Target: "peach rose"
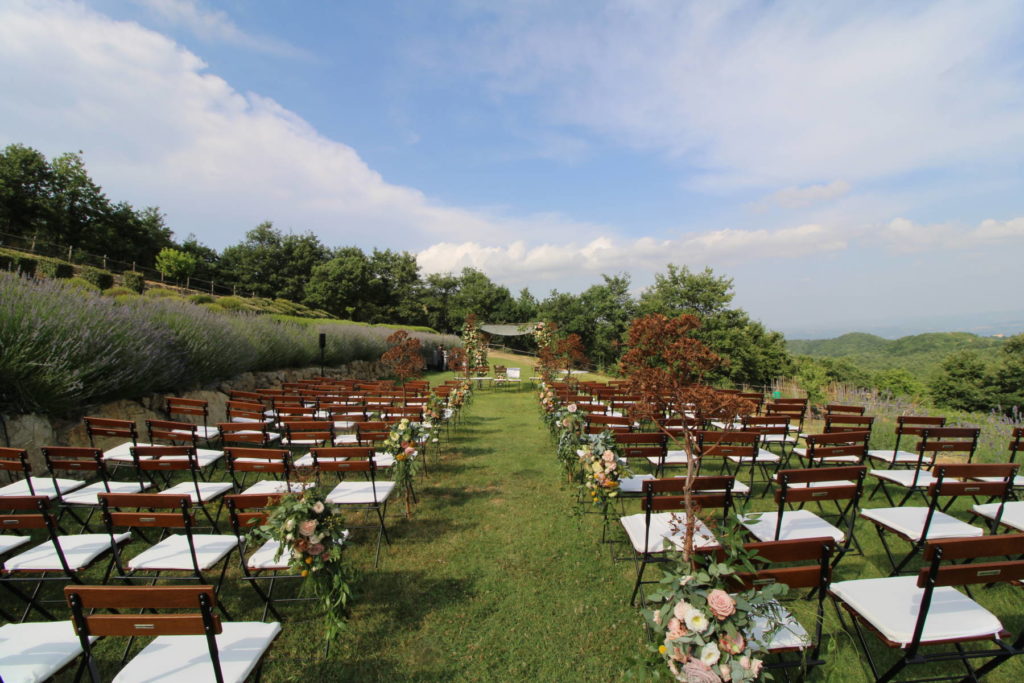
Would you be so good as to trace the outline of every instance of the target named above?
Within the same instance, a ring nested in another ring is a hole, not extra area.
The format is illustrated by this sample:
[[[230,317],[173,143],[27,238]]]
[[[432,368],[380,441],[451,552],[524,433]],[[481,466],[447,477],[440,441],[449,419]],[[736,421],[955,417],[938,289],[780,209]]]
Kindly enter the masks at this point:
[[[714,589],[708,593],[707,600],[709,610],[720,622],[735,613],[735,600],[726,592],[720,589]]]
[[[309,555],[314,556],[319,556],[324,552],[325,548],[321,543],[314,543],[309,546],[306,551]]]
[[[668,627],[667,638],[674,640],[685,636],[689,633],[680,619],[674,617],[668,621]]]
[[[299,533],[305,536],[311,536],[316,530],[318,522],[315,520],[305,520],[300,522],[298,527]]]
[[[684,600],[680,600],[675,606],[673,612],[674,616],[681,621],[685,619],[688,614],[693,610],[693,607]]]
[[[688,683],[721,683],[721,678],[705,664],[699,660],[691,659],[684,665],[683,672]]]
[[[726,634],[720,637],[719,642],[720,649],[725,652],[734,655],[740,654],[745,648],[746,643],[742,635],[738,634],[731,636]]]

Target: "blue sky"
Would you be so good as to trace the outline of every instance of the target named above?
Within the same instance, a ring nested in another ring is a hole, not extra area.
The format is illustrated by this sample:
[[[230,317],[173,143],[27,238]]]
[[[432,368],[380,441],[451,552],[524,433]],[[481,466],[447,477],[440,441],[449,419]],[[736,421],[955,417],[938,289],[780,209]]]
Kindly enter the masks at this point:
[[[424,273],[477,267],[515,291],[526,285],[541,298],[552,289],[577,291],[600,280],[600,274],[628,273],[639,293],[669,261],[734,277],[737,303],[770,327],[794,336],[827,336],[855,329],[894,334],[949,329],[1010,333],[1024,330],[1018,283],[1024,234],[1022,151],[1024,147],[1024,4],[1017,2],[685,2],[678,0],[311,2],[224,0],[95,0],[91,2],[7,0],[0,7],[0,142],[22,142],[51,155],[82,149],[92,175],[113,199],[161,207],[175,232],[222,249],[264,219],[285,230],[316,232],[326,244],[401,249],[416,253]]]

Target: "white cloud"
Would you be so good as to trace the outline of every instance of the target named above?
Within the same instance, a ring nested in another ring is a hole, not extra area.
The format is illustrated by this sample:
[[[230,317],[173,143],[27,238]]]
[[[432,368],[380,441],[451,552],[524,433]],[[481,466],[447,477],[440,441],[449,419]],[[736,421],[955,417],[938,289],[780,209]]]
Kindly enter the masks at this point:
[[[173,25],[182,26],[201,39],[213,42],[221,42],[245,48],[282,56],[310,58],[308,52],[283,41],[267,36],[252,35],[242,30],[224,11],[204,9],[198,0],[134,0],[139,4],[144,6],[161,19]]]
[[[581,5],[516,3],[485,7],[499,18],[461,57],[461,63],[483,75],[498,96],[536,96],[547,104],[548,119],[559,124],[582,126],[615,141],[680,156],[697,169],[691,185],[699,189],[815,185],[830,177],[853,182],[966,163],[1000,164],[1017,160],[1024,138],[1019,40],[1024,3],[947,0],[923,3],[702,2],[609,0]]]
[[[1024,239],[1024,217],[1019,217],[1004,221],[986,219],[974,228],[966,228],[949,223],[923,225],[904,218],[896,218],[878,230],[877,235],[889,248],[898,253],[910,253],[936,249],[949,250],[961,250],[988,246],[1011,241]]]
[[[472,242],[436,244],[418,253],[418,262],[425,273],[458,272],[466,266],[482,270],[499,281],[562,280],[584,275],[589,279],[600,273],[660,270],[669,262],[701,268],[708,264],[733,264],[745,262],[794,258],[845,249],[847,241],[821,225],[804,225],[775,231],[730,229],[705,232],[676,239],[660,240],[647,237],[634,240],[617,240],[602,236],[585,243],[544,244],[531,247],[521,240],[501,247]]]
[[[801,208],[822,202],[826,202],[840,197],[848,193],[851,189],[850,183],[842,180],[837,180],[830,183],[805,186],[800,187],[796,186],[785,188],[774,193],[758,204],[758,208],[763,209],[774,206],[790,209]]]
[[[82,149],[91,175],[116,199],[126,198],[138,205],[158,205],[168,214],[168,223],[181,237],[191,231],[216,248],[235,242],[244,231],[269,218],[283,229],[312,230],[330,245],[353,244],[414,249],[438,240],[514,233],[524,238],[590,228],[553,213],[514,218],[439,204],[415,189],[388,183],[350,147],[322,136],[300,117],[268,98],[240,91],[207,70],[203,60],[166,37],[129,22],[117,22],[75,3],[16,0],[0,5],[0,71],[4,96],[0,101],[0,143],[23,142],[51,155]]]

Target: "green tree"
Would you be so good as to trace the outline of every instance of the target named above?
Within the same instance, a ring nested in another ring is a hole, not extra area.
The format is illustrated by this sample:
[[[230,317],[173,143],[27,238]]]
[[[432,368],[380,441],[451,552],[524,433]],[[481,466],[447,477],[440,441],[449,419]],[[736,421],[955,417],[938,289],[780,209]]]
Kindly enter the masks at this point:
[[[956,409],[972,411],[979,410],[988,410],[995,402],[996,397],[991,387],[987,368],[983,360],[973,351],[963,350],[952,354],[943,362],[941,372],[930,384],[931,395],[937,405]]]
[[[196,259],[192,255],[176,249],[170,248],[163,248],[156,257],[156,269],[166,277],[179,282],[191,276],[196,267]]]
[[[283,234],[274,228],[272,222],[264,222],[246,233],[246,238],[242,243],[228,247],[221,254],[222,269],[230,275],[244,293],[252,292],[260,296],[300,301],[304,298],[306,285],[315,267],[330,258],[330,252],[314,234],[308,232],[303,234]]]
[[[368,257],[360,248],[354,246],[337,249],[330,260],[314,267],[305,290],[305,301],[308,305],[325,310],[339,317],[350,320],[365,321],[369,312],[363,304],[367,296],[368,284],[370,280],[370,263]]]
[[[52,218],[51,194],[52,190],[52,170],[44,155],[35,149],[18,144],[10,144],[0,154],[0,231],[29,238],[38,233],[45,233]]]
[[[97,242],[105,243],[101,226],[111,210],[110,203],[100,188],[90,177],[80,154],[66,153],[51,161],[52,177],[52,199],[53,219],[49,224],[49,237],[53,241],[95,253]]]
[[[905,396],[916,397],[923,396],[926,392],[926,386],[919,378],[904,368],[891,368],[875,373],[871,382],[874,387],[893,396]]]
[[[511,319],[514,301],[507,287],[495,283],[484,273],[476,269],[467,267],[463,269],[459,278],[459,285],[451,300],[453,316],[464,318],[470,314],[475,314],[481,323],[495,323],[516,322]]]
[[[732,278],[716,276],[709,266],[700,272],[691,272],[688,267],[669,264],[666,274],[655,274],[655,283],[641,294],[639,305],[641,314],[660,313],[670,317],[686,314],[695,315],[702,323],[693,335],[726,361],[708,378],[714,381],[727,380],[737,384],[763,385],[788,372],[792,364],[781,333],[767,330],[760,322],[752,320],[744,310],[729,307],[734,297]]]
[[[631,323],[637,312],[637,305],[629,291],[631,281],[627,273],[614,276],[602,274],[603,284],[592,285],[579,296],[581,306],[589,312],[590,322],[585,335],[581,335],[585,351],[590,360],[601,367],[612,367],[618,362],[625,337]]]
[[[1024,334],[1019,334],[1010,338],[1001,349],[999,362],[993,375],[993,381],[996,394],[995,399],[1005,411],[1015,407],[1024,408]]]
[[[450,273],[433,273],[425,277],[421,302],[423,307],[427,325],[440,332],[447,333],[455,333],[460,323],[460,319],[452,310],[452,300],[459,288],[459,278]]]
[[[195,257],[197,265],[194,275],[196,278],[221,284],[227,284],[221,272],[220,257],[217,251],[199,242],[195,234],[190,233],[180,246],[180,250]]]
[[[415,255],[407,252],[374,249],[369,258],[369,276],[366,301],[368,313],[367,321],[375,323],[395,323],[414,324],[425,321],[420,300],[421,288],[418,265]]]

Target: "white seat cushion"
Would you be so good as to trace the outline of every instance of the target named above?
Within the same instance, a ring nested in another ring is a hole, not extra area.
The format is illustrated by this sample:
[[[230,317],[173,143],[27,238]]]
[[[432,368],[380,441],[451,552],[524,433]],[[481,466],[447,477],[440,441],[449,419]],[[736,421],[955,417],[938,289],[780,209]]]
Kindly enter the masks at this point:
[[[903,469],[899,470],[872,470],[868,473],[874,477],[884,480],[905,488],[926,488],[932,483],[936,481],[935,477],[928,471],[911,469]],[[915,484],[915,473],[918,475]]]
[[[110,535],[104,534],[82,534],[59,536],[59,543],[69,567],[75,571],[84,569],[103,553],[111,549]],[[48,540],[7,560],[4,564],[4,568],[9,571],[24,570],[34,570],[63,571],[59,559],[51,541]],[[127,541],[131,537],[129,532],[114,535],[115,542],[119,544]]]
[[[683,528],[684,513],[661,512],[652,514],[649,534],[646,529],[646,513],[639,513],[619,518],[636,553],[653,553],[664,552],[664,543],[666,539],[678,549],[682,546],[684,532]],[[694,547],[698,548],[718,545],[712,533],[702,521],[698,520],[694,535]],[[678,530],[674,530],[672,526],[679,526]]]
[[[284,481],[267,479],[259,481],[246,489],[241,493],[246,494],[280,494],[290,492],[297,493],[315,486],[315,482],[290,482],[290,488]]]
[[[128,564],[129,570],[192,570],[193,566],[187,538],[185,534],[173,534],[131,559]],[[238,545],[238,539],[232,535],[206,534],[193,534],[197,560],[200,569],[205,570],[215,565]]]
[[[203,502],[215,499],[223,494],[232,488],[232,484],[225,482],[198,482],[198,486],[190,481],[186,481],[160,492],[161,495],[178,495],[176,496],[188,495],[191,503]]]
[[[789,610],[776,601],[772,601],[774,612],[778,617],[778,622],[770,622],[766,615],[754,615],[752,621],[751,640],[764,644],[770,652],[797,649],[804,649],[809,647],[813,644],[810,636],[805,629],[793,616]],[[766,637],[771,632],[770,642],[765,643]]]
[[[356,434],[343,434],[337,435],[334,439],[334,444],[337,445],[348,444],[350,445],[358,443],[358,438]]]
[[[210,426],[196,425],[196,434],[198,439],[205,440],[215,439],[219,434],[219,429],[215,426]],[[184,430],[171,430],[173,433],[180,434],[190,439],[191,437],[191,432]]]
[[[116,683],[176,683],[182,681],[197,683],[215,680],[205,635],[190,635],[185,636],[161,636],[156,638],[128,663],[112,680]],[[282,629],[279,623],[243,622],[229,622],[221,624],[223,629],[216,637],[221,668],[225,681],[240,683],[247,679]]]
[[[333,504],[368,505],[385,502],[395,488],[395,481],[378,481],[371,486],[371,481],[347,481],[341,482],[326,496],[326,502]]]
[[[904,645],[912,641],[924,588],[917,588],[917,576],[854,580],[832,583],[829,592],[849,605],[888,640]],[[934,591],[928,616],[925,621],[921,642],[937,641],[975,636],[995,635],[1002,630],[1002,624],[995,616],[953,587],[938,587]]]
[[[30,542],[32,537],[28,536],[17,536],[9,534],[2,534],[0,537],[0,555],[7,553]]]
[[[914,541],[920,540],[928,511],[928,507],[893,507],[889,508],[875,508],[862,510],[861,515]],[[926,538],[930,540],[948,538],[982,536],[985,531],[940,511],[935,510]]]
[[[642,482],[646,480],[654,479],[653,474],[642,474],[625,478],[619,480],[619,489],[622,494],[638,494],[642,492]]]
[[[204,468],[213,464],[224,456],[223,451],[200,448],[196,450],[196,460],[199,467]],[[179,461],[186,460],[188,456],[161,456],[161,460]]]
[[[795,435],[781,434],[767,434],[763,436],[763,441],[767,443],[794,443],[798,440]]]
[[[286,570],[289,566],[289,556],[287,552],[282,553],[280,557],[275,560],[280,544],[279,540],[269,539],[247,559],[246,565],[250,570],[255,571]]]
[[[860,458],[855,455],[846,455],[844,456],[836,456],[818,457],[814,461],[821,462],[848,463],[857,464],[860,462]],[[800,447],[793,449],[793,453],[802,458],[806,458],[808,449]]]
[[[133,444],[130,442],[125,442],[104,452],[103,459],[108,461],[125,462],[131,463],[133,460],[131,456],[131,448]],[[138,447],[148,447],[154,445],[147,443],[140,443],[134,444]],[[151,456],[141,456],[140,459],[144,460],[151,459]]]
[[[687,465],[687,458],[685,450],[668,450],[664,459],[665,465]],[[663,460],[658,457],[650,456],[646,458],[650,464],[654,466],[659,466]]]
[[[64,504],[76,505],[99,506],[98,494],[103,493],[140,493],[143,489],[138,482],[109,481],[105,487],[102,481],[94,483],[64,495],[61,499]]]
[[[866,455],[870,458],[891,464],[916,464],[918,461],[918,454],[906,451],[894,451],[886,449],[880,450],[870,449]],[[930,455],[925,455],[921,462],[926,465],[931,463],[932,459]]]
[[[755,465],[777,463],[781,462],[781,456],[765,449],[758,449],[757,455],[752,458],[744,456],[727,456],[729,461],[741,465]]]
[[[0,679],[6,683],[37,683],[48,680],[82,653],[79,637],[75,633],[70,620],[53,622],[35,622],[16,624],[6,624],[0,627]],[[92,637],[90,641],[95,642],[96,638]]]
[[[29,481],[24,479],[18,480],[0,488],[0,496],[29,496],[33,495],[44,496],[51,500],[58,498],[58,489],[54,487],[54,479],[47,477],[31,477],[31,483],[34,494],[29,487]],[[85,486],[85,482],[73,479],[62,479],[58,478],[56,482],[60,492],[70,492]]]
[[[1024,531],[1024,502],[1020,501],[1007,502],[1000,518],[1000,522],[1017,530]],[[985,504],[976,504],[971,509],[978,514],[990,520],[995,520],[1001,505],[1000,503],[989,503]]]
[[[785,511],[782,516],[782,523],[779,533],[779,540],[791,540],[830,537],[842,544],[845,540],[845,534],[837,528],[809,510],[802,509]],[[740,517],[741,522],[746,529],[760,541],[770,541],[775,540],[776,525],[778,520],[778,512],[753,513]]]

